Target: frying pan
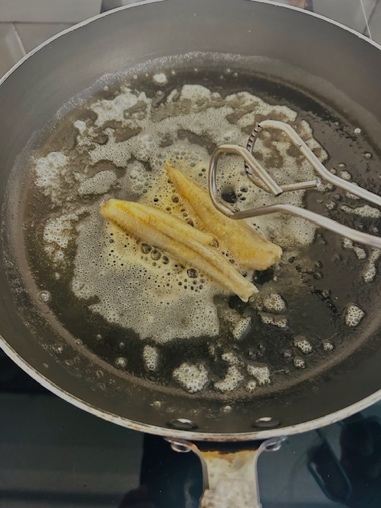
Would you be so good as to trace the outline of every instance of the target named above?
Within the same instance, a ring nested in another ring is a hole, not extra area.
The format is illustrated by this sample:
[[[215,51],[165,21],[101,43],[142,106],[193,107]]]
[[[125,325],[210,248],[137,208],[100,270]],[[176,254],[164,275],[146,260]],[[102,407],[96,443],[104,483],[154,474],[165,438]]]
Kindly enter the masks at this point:
[[[303,297],[294,304],[295,329],[312,343],[314,351],[305,361],[307,368],[299,370],[294,360],[303,355],[295,349],[294,334],[272,327],[262,327],[238,347],[254,361],[268,362],[274,374],[274,383],[259,388],[252,394],[188,394],[180,388],[152,378],[143,378],[115,367],[115,357],[119,354],[110,337],[120,333],[128,341],[126,331],[111,327],[105,341],[93,340],[100,322],[87,322],[80,308],[70,307],[70,326],[49,273],[37,270],[28,247],[38,235],[38,225],[27,221],[27,199],[30,180],[27,161],[31,150],[47,139],[46,128],[65,104],[69,113],[95,83],[151,61],[160,61],[164,71],[170,71],[179,59],[185,69],[197,66],[200,72],[217,76],[223,64],[240,71],[243,78],[239,86],[256,92],[269,102],[291,105],[312,127],[314,136],[329,154],[326,164],[329,169],[345,163],[360,184],[376,193],[380,193],[379,162],[381,131],[381,103],[379,99],[379,84],[381,80],[381,55],[379,46],[347,28],[314,15],[281,5],[241,0],[166,0],[138,3],[95,18],[63,33],[36,49],[3,78],[0,88],[0,166],[2,215],[0,279],[1,283],[0,326],[2,348],[17,364],[48,389],[69,402],[104,419],[136,430],[160,435],[175,441],[177,448],[189,449],[187,442],[213,443],[259,441],[310,430],[342,419],[381,399],[381,340],[378,301],[380,286],[377,276],[371,284],[365,283],[361,276],[363,266],[351,250],[343,249],[341,240],[332,233],[318,230],[311,251],[312,260],[322,267],[323,278],[315,277],[317,270],[297,266],[291,257],[287,262],[295,267],[306,289]],[[166,352],[168,365],[174,367],[179,358],[202,358],[206,353],[200,341],[195,343],[178,343]],[[345,325],[345,311],[352,302],[364,309],[365,317],[356,329]],[[367,220],[355,215],[349,219],[350,225],[367,230],[380,226],[378,218]],[[314,192],[306,195],[305,206],[327,214],[323,201]],[[138,361],[139,343],[131,338],[129,353],[133,361]],[[54,127],[53,146],[66,133],[58,130],[59,121]],[[267,284],[265,275],[256,274],[258,287]],[[323,347],[328,338],[334,347],[329,355]],[[271,441],[266,448],[277,448],[277,442]],[[332,218],[343,219],[334,209]]]

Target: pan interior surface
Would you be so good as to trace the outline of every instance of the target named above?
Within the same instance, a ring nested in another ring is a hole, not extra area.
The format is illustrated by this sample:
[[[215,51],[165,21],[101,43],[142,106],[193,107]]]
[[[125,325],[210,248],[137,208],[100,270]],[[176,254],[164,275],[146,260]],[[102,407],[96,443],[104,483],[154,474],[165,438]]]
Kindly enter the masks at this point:
[[[44,356],[44,376],[93,407],[135,422],[166,427],[171,420],[185,418],[192,422],[189,428],[207,432],[249,432],[260,418],[271,417],[275,427],[292,425],[330,413],[374,392],[379,386],[375,371],[380,343],[377,301],[380,285],[378,271],[379,252],[347,241],[303,222],[277,216],[250,222],[284,250],[282,260],[269,270],[247,274],[259,288],[259,296],[248,305],[222,291],[188,266],[182,266],[152,246],[144,246],[107,228],[98,211],[101,201],[111,197],[139,200],[181,215],[184,220],[192,221],[162,177],[164,160],[172,161],[205,187],[208,159],[216,145],[225,142],[244,144],[255,124],[266,118],[289,122],[331,172],[380,194],[378,158],[381,150],[358,105],[336,89],[333,96],[315,92],[307,86],[315,77],[275,60],[218,53],[188,53],[176,57],[154,59],[128,68],[128,72],[106,74],[72,97],[28,140],[13,166],[6,195],[5,272],[14,304],[29,335],[24,342],[31,354],[25,360],[38,363],[37,355]],[[324,189],[284,197],[355,228],[379,234],[381,211],[342,191],[326,185]],[[261,138],[255,155],[280,180],[311,178],[311,169],[282,137]],[[244,208],[260,197],[244,177],[242,162],[226,157],[220,182],[224,200]],[[134,273],[136,259],[140,264],[139,285],[144,290],[144,277],[149,274],[149,295],[142,299],[138,286],[132,289],[126,274]],[[160,302],[155,302],[154,287],[158,287]]]
[[[278,392],[339,362],[363,343],[367,320],[372,320],[372,295],[375,287],[377,252],[326,233],[295,217],[270,216],[250,223],[283,247],[282,261],[268,270],[248,274],[261,290],[254,302],[244,304],[238,297],[224,294],[190,266],[182,266],[162,252],[106,227],[99,213],[99,203],[108,198],[140,200],[191,220],[174,189],[163,189],[164,160],[183,166],[206,187],[208,157],[218,140],[242,144],[257,122],[267,117],[292,123],[333,173],[379,192],[379,179],[367,176],[376,153],[359,127],[316,100],[291,87],[248,72],[246,67],[237,68],[228,56],[212,69],[189,67],[190,55],[185,66],[180,60],[167,69],[162,61],[150,62],[141,69],[132,69],[132,75],[102,81],[73,104],[80,104],[66,114],[60,112],[54,126],[38,136],[37,147],[29,146],[28,179],[22,222],[14,225],[17,230],[36,233],[24,236],[25,254],[36,291],[36,305],[48,306],[54,320],[67,331],[73,344],[85,355],[88,350],[101,368],[113,369],[120,376],[152,383],[157,391],[179,390],[231,401]],[[323,191],[297,192],[283,196],[285,201],[302,201],[310,208],[355,227],[378,232],[380,211],[328,185]],[[286,183],[289,176],[300,180],[313,177],[313,171],[282,136],[265,140],[255,154]],[[254,193],[242,172],[242,161],[227,160],[221,184],[226,201],[244,206],[268,199],[264,192]],[[147,284],[150,295],[141,296]],[[138,251],[133,260],[129,259],[132,250]],[[139,279],[133,287],[129,279]]]

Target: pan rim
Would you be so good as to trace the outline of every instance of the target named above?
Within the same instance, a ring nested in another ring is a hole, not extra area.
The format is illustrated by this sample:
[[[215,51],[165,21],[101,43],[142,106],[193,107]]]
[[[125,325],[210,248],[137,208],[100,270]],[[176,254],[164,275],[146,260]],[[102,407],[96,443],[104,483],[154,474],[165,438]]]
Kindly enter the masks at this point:
[[[282,437],[311,431],[337,422],[349,417],[356,413],[361,411],[381,400],[381,389],[353,404],[337,411],[316,419],[290,426],[252,432],[218,433],[201,432],[177,430],[138,422],[98,408],[64,390],[43,375],[27,362],[6,342],[0,334],[0,346],[9,358],[14,362],[31,377],[45,388],[62,399],[78,408],[114,424],[136,431],[157,435],[162,437],[194,441],[211,441],[215,442],[238,441],[248,441],[259,440],[277,437]]]
[[[125,5],[91,17],[68,28],[56,34],[37,46],[23,57],[0,78],[0,86],[26,61],[36,53],[52,42],[69,33],[98,20],[102,18],[127,9],[155,3],[170,1],[180,1],[178,0],[137,0],[129,5]],[[335,20],[332,20],[322,15],[310,11],[306,11],[299,8],[281,3],[271,0],[242,0],[240,1],[269,5],[290,10],[308,16],[320,19],[322,21],[338,27],[356,36],[360,39],[381,51],[381,44],[379,44],[368,37],[353,29]]]

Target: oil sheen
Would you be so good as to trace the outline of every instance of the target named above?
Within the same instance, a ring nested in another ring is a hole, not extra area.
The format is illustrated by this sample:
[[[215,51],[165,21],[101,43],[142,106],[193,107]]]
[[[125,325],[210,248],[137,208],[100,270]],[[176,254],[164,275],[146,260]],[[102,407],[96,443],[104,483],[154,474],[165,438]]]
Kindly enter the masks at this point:
[[[279,104],[239,85],[238,73],[227,73],[235,83],[213,86],[220,76],[200,77],[197,70],[183,74],[173,71],[146,73],[108,84],[65,117],[70,141],[47,143],[35,150],[28,166],[34,187],[30,202],[44,200],[44,210],[32,213],[39,226],[32,252],[43,249],[43,257],[37,261],[67,295],[68,308],[76,303],[82,307],[91,327],[91,319],[120,331],[114,341],[124,345],[111,363],[122,371],[129,371],[132,343],[137,351],[140,342],[141,372],[133,371],[135,375],[159,376],[166,364],[165,384],[174,385],[192,394],[209,390],[224,394],[242,390],[248,394],[264,389],[272,383],[274,369],[266,357],[258,353],[259,340],[249,337],[253,330],[267,328],[269,334],[283,334],[291,344],[290,360],[296,368],[305,367],[309,361],[296,354],[313,356],[315,348],[313,339],[295,340],[304,330],[292,330],[292,324],[296,311],[289,304],[289,293],[301,301],[306,287],[300,273],[323,274],[317,265],[321,260],[311,259],[306,254],[316,242],[316,229],[311,223],[289,215],[271,215],[247,221],[251,226],[284,249],[284,256],[280,263],[265,274],[243,273],[260,284],[260,293],[254,302],[242,305],[189,264],[183,265],[155,247],[127,235],[105,221],[99,214],[100,202],[112,198],[133,200],[162,209],[197,227],[197,222],[187,212],[164,170],[164,162],[169,161],[206,189],[209,158],[213,148],[222,143],[236,143],[244,146],[253,127],[265,117],[289,123],[324,164],[328,159],[328,153],[315,137],[311,125],[291,105]],[[248,182],[241,159],[227,155],[219,166],[218,185],[222,197],[242,209],[280,202],[303,206],[307,197],[301,190],[276,198]],[[313,179],[315,175],[309,163],[301,157],[284,135],[264,132],[256,142],[255,155],[280,184]],[[371,253],[355,245],[338,243],[343,252],[354,253],[363,264],[362,276],[365,283],[372,283],[377,273],[378,250]],[[379,219],[379,211],[356,201],[348,195],[339,206],[341,212],[355,218]],[[341,325],[352,329],[365,319],[365,312],[353,301],[347,301]],[[326,209],[338,209],[331,188],[321,190],[321,200]],[[198,357],[193,348],[201,339],[206,347]],[[192,350],[191,359],[185,354],[187,342]],[[345,168],[341,168],[345,179],[353,178]],[[179,347],[182,352],[175,361],[173,354]]]

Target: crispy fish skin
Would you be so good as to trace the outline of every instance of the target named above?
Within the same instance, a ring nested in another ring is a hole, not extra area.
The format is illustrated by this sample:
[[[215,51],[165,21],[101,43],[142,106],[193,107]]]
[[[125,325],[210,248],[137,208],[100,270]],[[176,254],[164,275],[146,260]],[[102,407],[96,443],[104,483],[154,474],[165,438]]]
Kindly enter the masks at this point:
[[[227,217],[215,208],[207,191],[197,183],[169,163],[165,163],[165,168],[170,179],[189,211],[195,218],[200,229],[212,233],[218,240],[220,246],[228,250],[241,267],[247,269],[265,270],[275,263],[282,256],[282,249],[269,241],[251,228],[242,220],[233,220]]]
[[[215,238],[211,235],[198,230],[176,217],[156,208],[134,202],[111,199],[101,204],[101,215],[113,223],[125,232],[134,236],[156,247],[165,251],[180,261],[188,264],[197,269],[229,291],[238,295],[243,301],[247,301],[257,290],[255,286],[242,276],[222,254],[212,246]]]

